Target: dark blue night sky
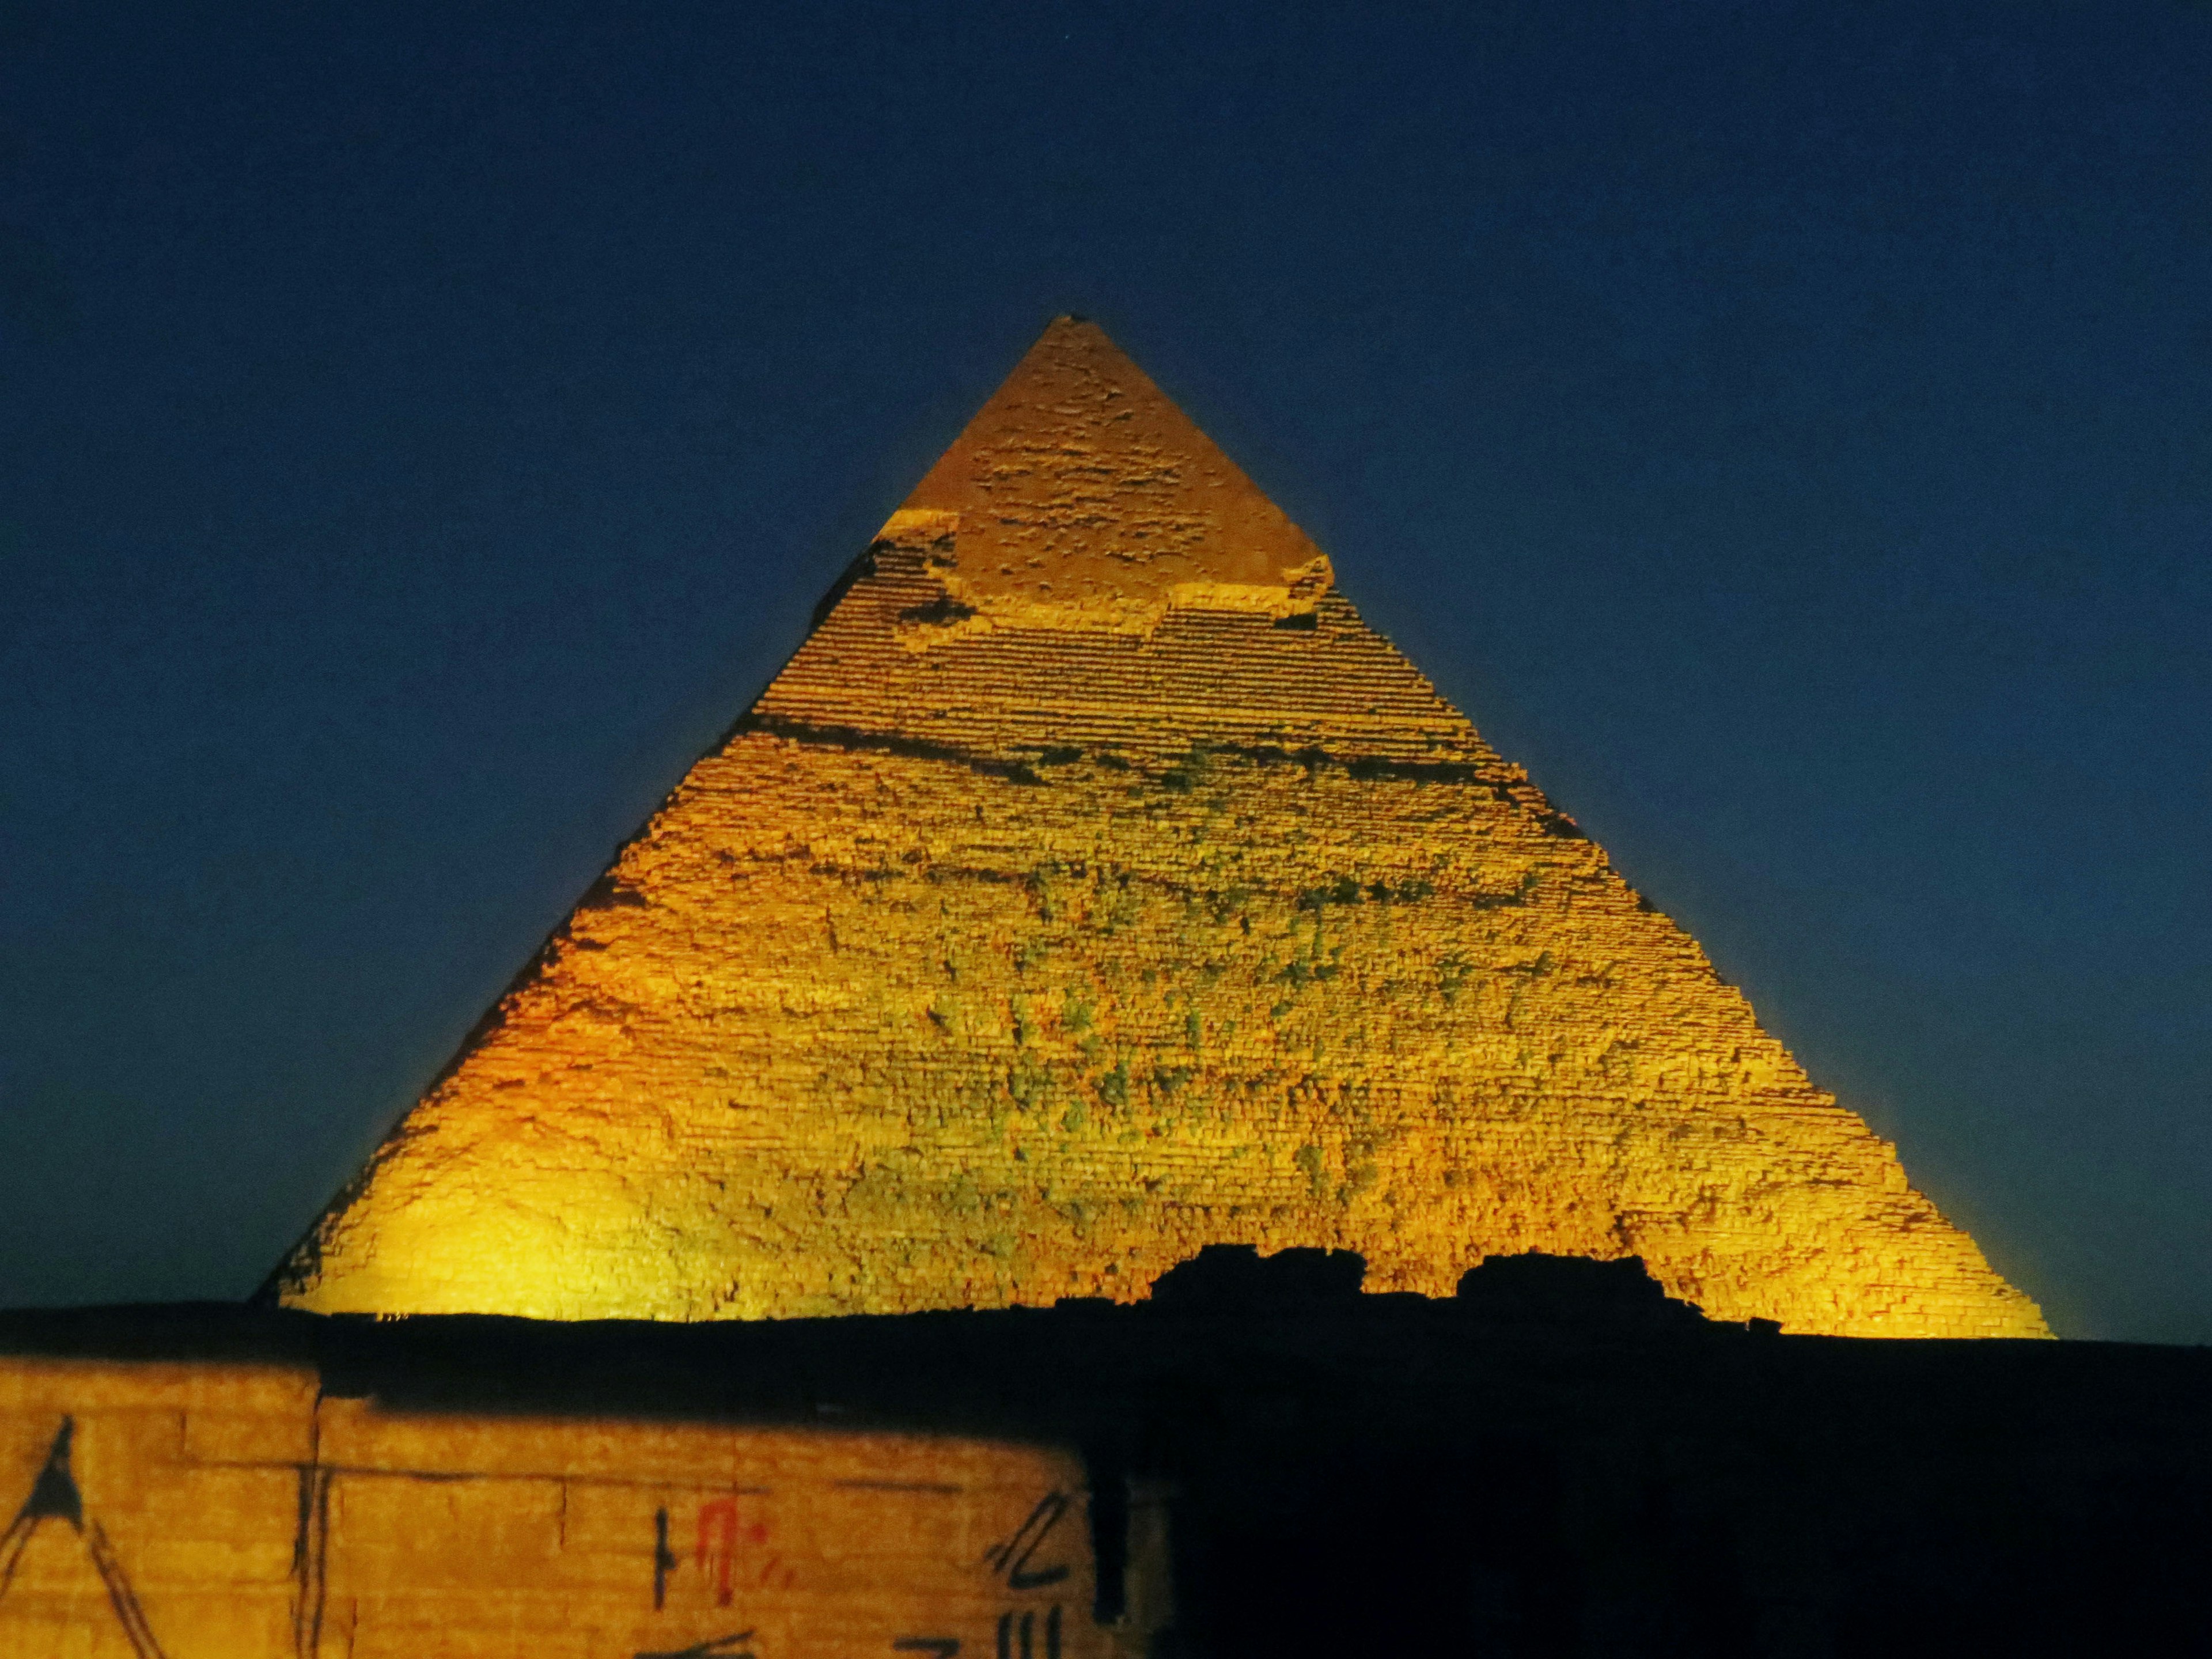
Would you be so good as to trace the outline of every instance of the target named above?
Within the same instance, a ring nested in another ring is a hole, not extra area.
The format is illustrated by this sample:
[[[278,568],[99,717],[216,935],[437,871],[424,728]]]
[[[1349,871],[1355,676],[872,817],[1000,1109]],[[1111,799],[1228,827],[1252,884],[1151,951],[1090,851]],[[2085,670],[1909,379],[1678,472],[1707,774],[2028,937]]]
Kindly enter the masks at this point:
[[[1820,1080],[1900,1144],[1910,1172],[2070,1334],[2212,1342],[2212,8],[2173,3],[1727,5],[540,4],[14,7],[0,34],[0,1304],[243,1295],[259,1279],[639,821],[795,646],[811,603],[1055,311],[1091,313],[1332,552],[1349,594],[1704,945]]]

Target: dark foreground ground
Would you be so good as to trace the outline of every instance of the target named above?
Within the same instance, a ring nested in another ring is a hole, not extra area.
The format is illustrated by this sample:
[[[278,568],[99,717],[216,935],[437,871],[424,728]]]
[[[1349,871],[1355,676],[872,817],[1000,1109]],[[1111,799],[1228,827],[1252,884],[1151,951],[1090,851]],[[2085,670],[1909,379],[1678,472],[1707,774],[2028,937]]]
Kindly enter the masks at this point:
[[[1174,1618],[1152,1642],[1158,1659],[1419,1653],[1515,1656],[2212,1653],[2212,1350],[2087,1343],[1856,1341],[1712,1324],[1662,1295],[1637,1264],[1505,1258],[1470,1274],[1455,1301],[1359,1294],[1357,1256],[1212,1249],[1168,1276],[1150,1304],[704,1326],[443,1317],[375,1321],[213,1304],[0,1314],[0,1354],[277,1361],[319,1367],[325,1391],[407,1408],[805,1422],[982,1433],[1075,1444],[1089,1461],[1102,1617],[1120,1613],[1133,1503],[1167,1510]]]

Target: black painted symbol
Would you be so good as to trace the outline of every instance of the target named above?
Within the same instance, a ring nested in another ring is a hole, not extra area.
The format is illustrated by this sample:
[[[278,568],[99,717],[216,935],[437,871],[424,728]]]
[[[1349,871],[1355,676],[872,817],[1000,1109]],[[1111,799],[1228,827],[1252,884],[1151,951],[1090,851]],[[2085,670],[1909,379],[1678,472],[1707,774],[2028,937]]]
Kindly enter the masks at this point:
[[[755,1631],[749,1629],[714,1638],[678,1650],[637,1651],[633,1659],[755,1659],[748,1645]]]
[[[47,1519],[65,1522],[82,1540],[121,1627],[137,1659],[165,1659],[120,1563],[99,1522],[85,1520],[81,1493],[70,1468],[70,1453],[74,1431],[73,1418],[65,1417],[23,1506],[0,1539],[0,1599],[6,1597],[22,1554],[38,1527]]]
[[[653,1607],[658,1612],[664,1608],[668,1576],[680,1565],[680,1561],[669,1548],[668,1510],[664,1506],[655,1511],[655,1538],[653,1557]]]
[[[996,1659],[1036,1659],[1035,1638],[1036,1618],[1035,1612],[1010,1613],[1001,1613],[996,1626]],[[1049,1610],[1045,1620],[1045,1659],[1061,1659],[1061,1608],[1055,1603]]]
[[[1042,1498],[1015,1534],[988,1553],[986,1559],[995,1571],[1006,1572],[1009,1587],[1016,1590],[1027,1590],[1054,1584],[1068,1577],[1070,1569],[1066,1565],[1030,1571],[1028,1563],[1070,1506],[1066,1494],[1056,1490]]]
[[[958,1653],[962,1645],[958,1638],[945,1637],[905,1637],[896,1639],[891,1644],[894,1651],[933,1655],[936,1659],[953,1659]]]
[[[17,1518],[17,1524],[50,1518],[66,1520],[73,1528],[82,1530],[83,1521],[82,1498],[70,1468],[70,1457],[74,1431],[73,1418],[65,1416],[30,1493]]]

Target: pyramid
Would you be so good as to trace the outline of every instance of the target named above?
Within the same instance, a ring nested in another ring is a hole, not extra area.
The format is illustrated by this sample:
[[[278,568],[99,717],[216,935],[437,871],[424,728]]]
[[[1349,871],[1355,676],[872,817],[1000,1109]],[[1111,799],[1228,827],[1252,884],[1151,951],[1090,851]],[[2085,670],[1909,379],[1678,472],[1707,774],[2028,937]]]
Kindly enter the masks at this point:
[[[696,765],[270,1281],[282,1301],[307,1310],[712,1320],[1129,1299],[1208,1243],[1352,1249],[1366,1257],[1368,1289],[1449,1295],[1462,1272],[1496,1253],[1642,1257],[1667,1289],[1721,1319],[1771,1318],[1791,1331],[1908,1336],[2046,1335],[2040,1315],[1906,1179],[1893,1148],[1811,1081],[1684,932],[1633,892],[1594,844],[1352,609],[1318,549],[1091,323],[1056,320],[823,602],[810,636],[723,744]]]

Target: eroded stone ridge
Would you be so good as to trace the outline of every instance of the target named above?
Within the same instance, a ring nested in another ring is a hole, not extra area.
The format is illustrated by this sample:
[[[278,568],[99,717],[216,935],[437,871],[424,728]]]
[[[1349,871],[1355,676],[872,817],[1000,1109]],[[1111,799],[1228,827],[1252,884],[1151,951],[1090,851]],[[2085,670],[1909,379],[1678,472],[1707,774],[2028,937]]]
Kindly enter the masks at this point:
[[[1094,328],[1057,323],[857,565],[816,631],[725,745],[698,764],[278,1276],[283,1299],[310,1309],[713,1319],[1132,1297],[1207,1243],[1356,1249],[1373,1288],[1443,1294],[1485,1255],[1523,1250],[1644,1259],[1663,1285],[1720,1318],[1769,1317],[1791,1330],[1897,1335],[2043,1334],[2041,1316],[1907,1181],[1892,1148],[1814,1085],[1682,931],[1640,900],[1586,839],[1335,592],[1326,561]]]

